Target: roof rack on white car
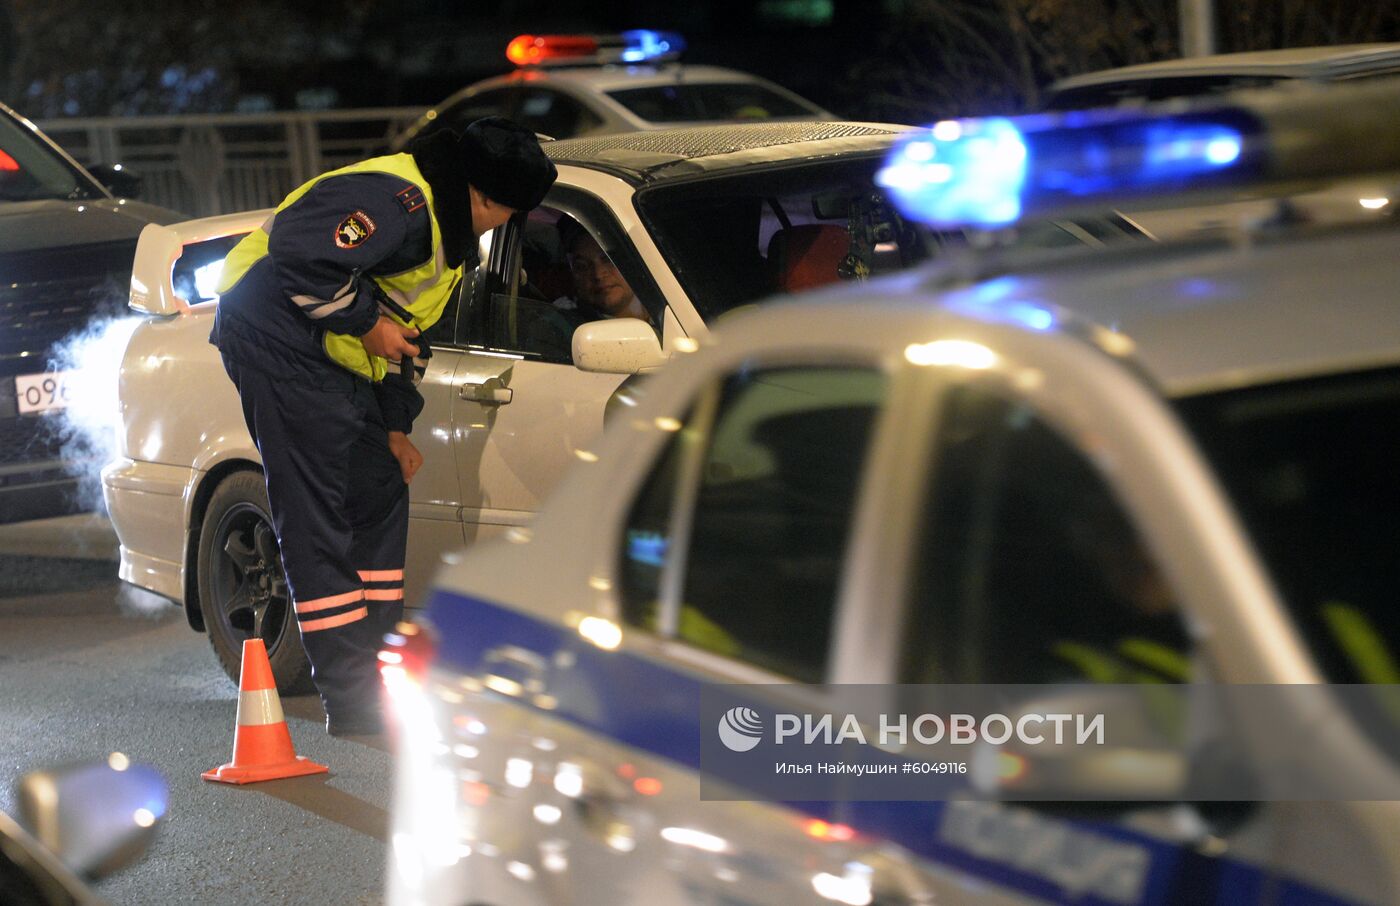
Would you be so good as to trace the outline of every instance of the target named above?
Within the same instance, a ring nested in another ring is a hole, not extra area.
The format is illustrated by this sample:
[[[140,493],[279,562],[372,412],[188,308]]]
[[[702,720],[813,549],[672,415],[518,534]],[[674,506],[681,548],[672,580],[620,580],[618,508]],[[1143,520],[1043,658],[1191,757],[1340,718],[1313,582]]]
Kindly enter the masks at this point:
[[[506,57],[518,67],[590,65],[612,63],[655,63],[678,59],[686,44],[679,33],[637,29],[611,35],[541,35],[521,34],[507,44]]]
[[[1242,188],[1296,191],[1341,177],[1400,172],[1400,83],[1399,79],[1345,87],[1302,86],[1246,92],[1202,104],[1177,101],[1139,108],[1095,110],[1005,118],[946,120],[908,134],[896,144],[876,178],[907,217],[938,227],[1002,227],[1027,218],[1062,217],[1083,209],[1101,209],[1129,202],[1143,208],[1236,193]]]

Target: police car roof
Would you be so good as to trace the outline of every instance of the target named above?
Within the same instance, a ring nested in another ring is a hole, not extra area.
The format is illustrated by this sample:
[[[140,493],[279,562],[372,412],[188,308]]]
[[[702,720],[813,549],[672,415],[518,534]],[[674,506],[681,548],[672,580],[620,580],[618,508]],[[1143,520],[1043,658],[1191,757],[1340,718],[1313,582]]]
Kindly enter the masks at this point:
[[[1183,58],[1098,71],[1066,78],[1055,82],[1048,91],[1053,94],[1072,89],[1146,80],[1227,76],[1289,79],[1296,78],[1327,81],[1400,69],[1400,42],[1283,49]]]
[[[1007,267],[985,266],[978,280],[968,284],[967,261],[923,271],[912,285],[910,275],[898,275],[862,288],[850,286],[807,298],[831,304],[824,316],[803,301],[759,310],[733,319],[798,318],[807,334],[822,320],[839,335],[844,330],[879,332],[885,343],[896,345],[927,339],[934,308],[955,310],[955,317],[1015,324],[1028,306],[1050,306],[1068,314],[1061,324],[1093,322],[1132,339],[1137,363],[1171,397],[1400,363],[1400,319],[1394,316],[1395,287],[1400,285],[1400,257],[1394,254],[1400,230],[1390,222],[1381,225],[1180,244],[1151,244],[1039,256]],[[792,332],[792,321],[757,328],[760,336],[779,337]],[[894,320],[872,318],[880,308]],[[781,314],[801,306],[801,314]],[[872,308],[871,293],[880,299]]]
[[[878,123],[783,121],[699,126],[586,137],[543,143],[544,152],[556,163],[606,170],[636,183],[749,166],[834,156],[873,156],[886,152],[897,135],[911,127]]]

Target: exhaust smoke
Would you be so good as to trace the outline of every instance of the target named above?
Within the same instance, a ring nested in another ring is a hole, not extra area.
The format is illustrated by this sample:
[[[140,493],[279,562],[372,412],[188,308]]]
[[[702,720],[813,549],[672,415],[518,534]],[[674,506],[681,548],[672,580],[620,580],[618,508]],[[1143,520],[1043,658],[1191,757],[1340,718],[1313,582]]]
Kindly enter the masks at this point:
[[[86,509],[105,511],[100,474],[103,466],[118,455],[121,420],[118,385],[122,361],[132,334],[143,319],[137,315],[99,317],[81,331],[70,335],[54,346],[49,369],[63,373],[63,391],[67,405],[50,413],[50,429],[59,439],[64,470],[78,479],[78,502]]]
[[[175,608],[171,601],[135,586],[123,583],[117,593],[116,601],[123,616],[155,620],[171,615]]]

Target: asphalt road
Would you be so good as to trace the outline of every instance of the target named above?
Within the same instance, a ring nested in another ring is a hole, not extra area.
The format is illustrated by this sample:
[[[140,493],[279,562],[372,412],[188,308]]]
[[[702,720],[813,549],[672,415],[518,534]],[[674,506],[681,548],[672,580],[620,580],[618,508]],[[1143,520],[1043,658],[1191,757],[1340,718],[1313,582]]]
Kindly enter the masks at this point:
[[[115,541],[104,521],[86,517],[0,527],[0,808],[15,813],[14,783],[31,768],[104,758],[114,750],[158,768],[170,784],[170,809],[155,841],[142,862],[97,885],[100,893],[118,906],[149,904],[369,904],[382,902],[391,756],[376,749],[326,736],[319,703],[313,695],[282,699],[297,752],[332,767],[330,774],[236,787],[202,781],[200,773],[230,760],[238,689],[220,670],[204,635],[190,630],[181,611],[157,599],[124,590],[116,578]]]

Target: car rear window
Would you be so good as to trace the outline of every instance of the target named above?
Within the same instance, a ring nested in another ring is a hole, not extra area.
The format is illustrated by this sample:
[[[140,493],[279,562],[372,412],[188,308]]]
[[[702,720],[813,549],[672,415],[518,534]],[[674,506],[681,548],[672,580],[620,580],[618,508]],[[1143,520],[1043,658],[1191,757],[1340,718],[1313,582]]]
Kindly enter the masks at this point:
[[[901,269],[928,256],[930,245],[923,233],[904,220],[872,182],[880,157],[846,158],[779,169],[755,169],[639,191],[637,205],[656,243],[702,316],[709,321],[729,310],[764,298],[799,292]]]
[[[654,122],[693,122],[727,120],[763,120],[775,118],[811,116],[820,113],[817,108],[758,84],[729,82],[725,83],[686,83],[611,91],[608,96],[642,119]]]

